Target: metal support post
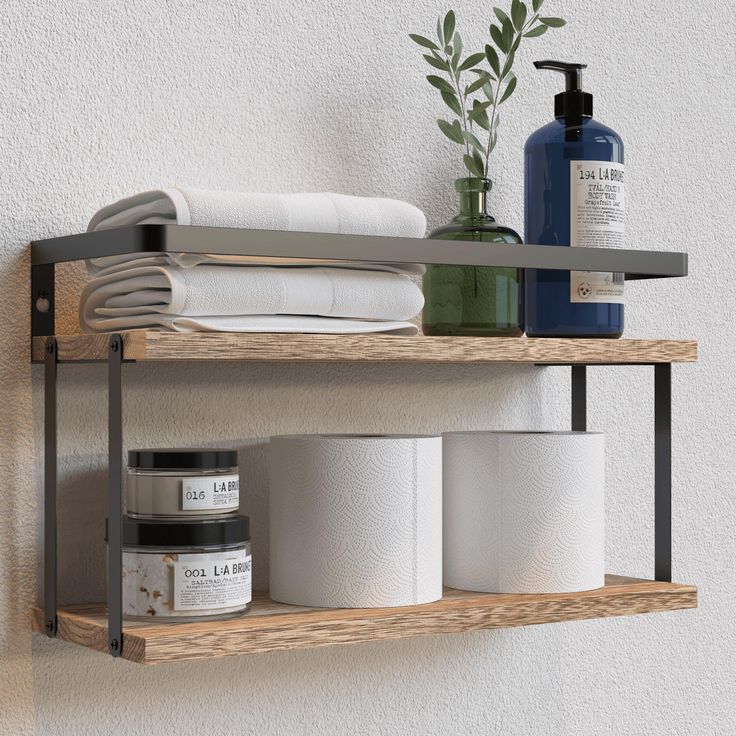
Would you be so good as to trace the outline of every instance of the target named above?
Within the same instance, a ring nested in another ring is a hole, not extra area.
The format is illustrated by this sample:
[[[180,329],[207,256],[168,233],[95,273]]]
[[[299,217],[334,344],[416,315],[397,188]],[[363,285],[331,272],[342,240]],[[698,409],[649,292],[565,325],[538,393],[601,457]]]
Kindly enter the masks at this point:
[[[57,343],[55,337],[48,337],[45,346],[44,376],[45,380],[44,395],[44,612],[44,626],[46,634],[50,637],[55,637],[57,630],[57,394],[56,390],[58,362]]]
[[[672,576],[672,530],[671,497],[672,475],[671,464],[672,448],[671,393],[671,363],[654,365],[654,379],[655,461],[654,476],[655,488],[654,511],[655,539],[655,580],[671,582]]]
[[[585,365],[573,365],[571,368],[571,427],[573,431],[587,431],[587,377]]]
[[[107,577],[108,589],[107,599],[108,609],[108,643],[109,653],[114,657],[120,656],[123,645],[122,622],[122,384],[123,341],[120,335],[116,334],[110,337],[108,343],[108,439],[109,443],[108,474],[108,573]]]

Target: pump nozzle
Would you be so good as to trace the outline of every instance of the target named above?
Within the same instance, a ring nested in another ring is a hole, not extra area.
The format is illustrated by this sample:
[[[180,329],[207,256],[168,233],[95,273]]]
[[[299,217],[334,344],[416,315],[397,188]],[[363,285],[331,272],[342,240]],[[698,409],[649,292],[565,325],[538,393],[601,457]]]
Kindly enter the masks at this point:
[[[535,61],[534,66],[538,69],[547,69],[562,72],[566,77],[566,91],[582,91],[582,70],[588,67],[586,64],[579,64],[548,60],[542,61]]]
[[[564,117],[572,123],[583,117],[592,117],[593,105],[593,99],[591,94],[582,92],[582,70],[587,68],[587,64],[571,63],[550,60],[534,61],[534,66],[538,69],[546,69],[556,71],[565,75],[566,83],[566,91],[555,96],[555,117]]]

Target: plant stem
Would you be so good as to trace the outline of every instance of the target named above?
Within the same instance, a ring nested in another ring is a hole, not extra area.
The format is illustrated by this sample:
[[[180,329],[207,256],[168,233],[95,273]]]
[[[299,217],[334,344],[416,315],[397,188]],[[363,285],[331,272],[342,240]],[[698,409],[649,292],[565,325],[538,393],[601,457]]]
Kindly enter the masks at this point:
[[[466,108],[465,110],[466,97],[460,92],[459,77],[459,73],[456,77],[456,75],[452,68],[451,59],[443,48],[443,52],[447,63],[450,68],[449,74],[453,82],[458,94],[458,99],[461,105],[462,121],[463,128],[465,132],[468,132],[468,126],[466,116]],[[470,156],[470,145],[466,139],[465,142],[466,154]]]
[[[488,178],[488,173],[489,161],[494,133],[494,124],[499,103],[499,97],[502,81],[500,73],[494,94],[492,110],[490,118],[490,126],[488,144],[486,148],[484,173],[486,178]],[[514,38],[511,45],[512,48],[519,37],[523,37],[523,34],[528,31],[529,27],[538,19],[539,15],[537,12],[529,21],[528,20]],[[504,55],[504,64],[499,64],[499,67],[502,71],[509,54]]]

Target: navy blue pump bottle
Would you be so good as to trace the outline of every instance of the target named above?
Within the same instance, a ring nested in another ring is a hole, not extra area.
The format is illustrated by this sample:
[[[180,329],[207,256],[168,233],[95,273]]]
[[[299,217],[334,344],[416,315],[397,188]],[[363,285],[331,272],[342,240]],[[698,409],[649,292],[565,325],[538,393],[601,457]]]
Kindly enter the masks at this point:
[[[593,119],[593,97],[583,91],[581,82],[583,65],[551,61],[534,62],[537,69],[549,69],[563,73],[566,78],[566,91],[555,96],[555,119],[532,134],[525,145],[525,242],[530,244],[623,247],[624,191],[624,145],[618,134]],[[526,333],[529,337],[621,337],[624,328],[623,274],[603,274],[527,269],[525,291]]]

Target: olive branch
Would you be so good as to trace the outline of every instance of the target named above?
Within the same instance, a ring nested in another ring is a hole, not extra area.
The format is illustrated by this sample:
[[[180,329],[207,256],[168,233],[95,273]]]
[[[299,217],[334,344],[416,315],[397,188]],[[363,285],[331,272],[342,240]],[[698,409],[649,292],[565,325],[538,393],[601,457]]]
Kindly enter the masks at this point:
[[[483,52],[472,53],[463,58],[463,43],[456,26],[456,14],[451,10],[442,18],[438,19],[436,31],[437,42],[419,34],[409,34],[410,38],[429,53],[422,55],[428,64],[445,75],[430,74],[425,79],[438,90],[445,104],[456,116],[453,120],[438,119],[437,123],[443,134],[453,142],[464,147],[463,162],[470,175],[487,179],[490,156],[496,146],[500,121],[500,108],[513,94],[517,86],[517,78],[513,70],[515,56],[523,39],[542,36],[550,28],[560,28],[567,23],[561,18],[540,16],[539,12],[544,0],[531,0],[531,12],[523,0],[512,0],[510,15],[497,7],[493,8],[496,20],[489,25],[490,43],[486,44]],[[466,84],[467,77],[472,74],[475,78]]]

